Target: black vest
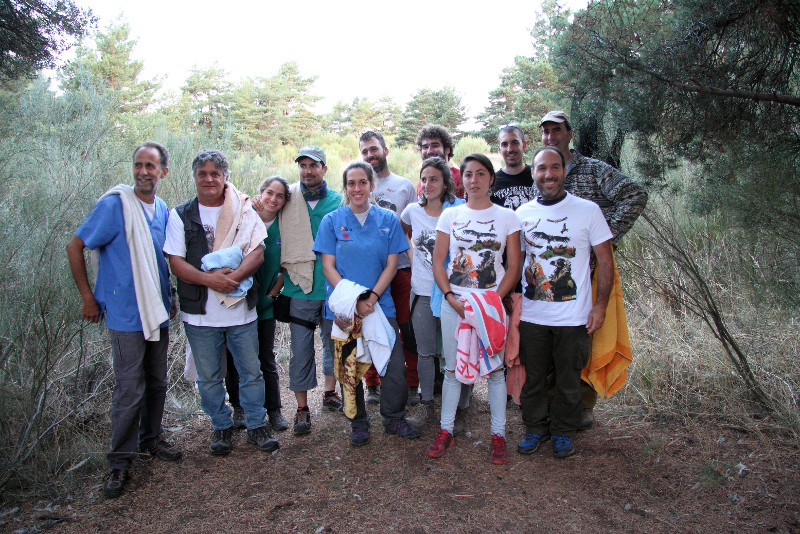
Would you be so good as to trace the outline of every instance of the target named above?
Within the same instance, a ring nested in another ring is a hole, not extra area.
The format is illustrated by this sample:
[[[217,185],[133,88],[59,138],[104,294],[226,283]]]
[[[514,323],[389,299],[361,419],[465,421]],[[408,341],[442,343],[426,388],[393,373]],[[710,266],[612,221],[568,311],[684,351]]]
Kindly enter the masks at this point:
[[[185,260],[196,269],[201,270],[201,261],[204,256],[209,253],[205,230],[200,218],[198,201],[196,197],[181,204],[175,208],[184,225],[186,252]],[[192,314],[205,314],[205,305],[209,291],[206,286],[188,283],[178,278],[177,288],[181,312]],[[258,299],[257,290],[257,281],[254,277],[253,285],[246,295],[246,302],[249,310],[256,305]]]

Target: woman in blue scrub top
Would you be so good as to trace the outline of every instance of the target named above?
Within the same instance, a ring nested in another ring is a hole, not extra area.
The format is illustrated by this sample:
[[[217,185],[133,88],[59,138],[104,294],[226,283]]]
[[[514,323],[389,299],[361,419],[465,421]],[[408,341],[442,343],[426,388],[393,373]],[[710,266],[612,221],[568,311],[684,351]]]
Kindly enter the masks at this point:
[[[405,363],[393,300],[388,289],[397,269],[398,254],[408,249],[408,243],[395,213],[371,204],[370,196],[376,181],[372,167],[364,162],[353,162],[343,172],[343,189],[345,205],[325,216],[319,227],[313,250],[321,254],[324,274],[328,282],[327,292],[328,296],[343,278],[368,288],[367,297],[357,303],[356,312],[361,318],[369,315],[379,306],[395,331],[395,343],[382,384],[380,411],[386,432],[408,439],[419,438],[419,431],[405,420],[405,409],[408,393],[405,380]],[[356,415],[351,421],[351,442],[355,447],[369,443],[369,426],[364,399],[363,385],[359,383],[356,390]],[[326,304],[326,318],[334,318]]]

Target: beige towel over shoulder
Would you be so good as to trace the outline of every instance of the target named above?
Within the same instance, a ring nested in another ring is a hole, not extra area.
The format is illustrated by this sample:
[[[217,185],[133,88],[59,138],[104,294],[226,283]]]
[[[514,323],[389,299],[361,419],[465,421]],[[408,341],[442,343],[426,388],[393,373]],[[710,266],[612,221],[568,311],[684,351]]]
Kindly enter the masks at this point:
[[[233,246],[241,247],[244,257],[261,244],[267,235],[266,229],[257,214],[252,208],[249,196],[239,192],[231,182],[226,183],[224,202],[217,221],[213,251],[219,250]],[[220,303],[229,308],[245,297],[230,297],[215,291],[215,296]]]
[[[300,189],[300,183],[295,183],[290,186],[290,194],[291,200],[284,206],[279,215],[279,223],[281,231],[281,267],[285,269],[292,282],[301,288],[305,294],[311,293],[313,286],[316,255],[313,251],[314,240],[307,205]]]
[[[146,216],[132,185],[119,184],[102,195],[98,201],[110,195],[119,195],[122,205],[126,240],[130,254],[135,293],[144,336],[147,341],[160,341],[160,325],[169,319],[169,314],[163,303],[155,249]],[[92,266],[96,277],[97,270],[97,251],[92,251]]]

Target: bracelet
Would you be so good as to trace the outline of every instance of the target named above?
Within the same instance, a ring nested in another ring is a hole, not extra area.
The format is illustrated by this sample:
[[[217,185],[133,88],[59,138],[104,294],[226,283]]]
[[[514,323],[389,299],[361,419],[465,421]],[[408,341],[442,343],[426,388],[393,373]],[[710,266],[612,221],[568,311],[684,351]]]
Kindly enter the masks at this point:
[[[455,296],[456,296],[454,292],[453,291],[449,291],[445,293],[444,294],[443,299],[446,300],[447,300],[447,296],[451,294]]]

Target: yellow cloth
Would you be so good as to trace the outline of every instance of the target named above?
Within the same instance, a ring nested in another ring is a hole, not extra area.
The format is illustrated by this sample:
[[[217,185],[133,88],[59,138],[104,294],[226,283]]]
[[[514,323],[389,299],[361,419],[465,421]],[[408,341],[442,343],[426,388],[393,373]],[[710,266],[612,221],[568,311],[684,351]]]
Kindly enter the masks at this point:
[[[356,344],[357,338],[361,337],[361,321],[360,317],[355,317],[355,324],[346,339],[331,337],[334,342],[334,376],[342,384],[343,394],[344,414],[350,419],[354,418],[357,412],[356,403],[356,389],[363,376],[372,364],[356,360]],[[346,349],[347,353],[343,354]]]
[[[581,374],[583,380],[591,385],[601,398],[610,397],[622,388],[627,378],[627,366],[632,362],[632,355],[620,281],[616,262],[612,255],[614,275],[614,281],[603,326],[592,335],[590,361]],[[597,280],[595,272],[592,285],[593,289],[593,303],[596,299]]]

